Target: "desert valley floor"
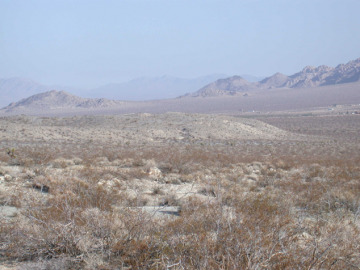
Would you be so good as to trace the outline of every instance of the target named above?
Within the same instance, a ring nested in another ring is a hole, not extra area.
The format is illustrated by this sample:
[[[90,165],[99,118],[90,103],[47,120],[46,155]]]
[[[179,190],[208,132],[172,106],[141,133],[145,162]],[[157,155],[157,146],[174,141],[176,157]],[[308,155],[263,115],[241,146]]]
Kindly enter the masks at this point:
[[[326,108],[317,111],[250,114],[203,114],[175,113],[153,114],[145,113],[99,116],[42,117],[38,116],[7,116],[0,119],[0,269],[360,269],[360,116],[358,107],[335,106],[331,111]]]

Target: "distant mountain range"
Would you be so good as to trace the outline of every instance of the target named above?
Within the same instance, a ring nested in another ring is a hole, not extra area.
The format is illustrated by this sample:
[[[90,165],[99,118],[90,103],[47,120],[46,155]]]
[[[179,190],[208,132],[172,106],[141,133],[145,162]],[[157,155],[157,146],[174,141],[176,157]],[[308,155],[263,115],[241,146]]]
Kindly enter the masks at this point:
[[[144,77],[135,79],[124,83],[115,83],[109,84],[93,89],[79,93],[82,96],[97,98],[104,98],[120,100],[126,100],[137,101],[150,100],[174,98],[189,92],[193,92],[206,85],[218,79],[227,77],[227,75],[221,74],[214,74],[200,77],[187,79],[170,76],[167,75],[159,77],[151,78]]]
[[[30,94],[31,96],[12,103],[0,110],[4,114],[36,114],[40,115],[55,114],[65,114],[95,112],[125,113],[134,112],[156,112],[173,111],[206,112],[230,110],[230,107],[240,111],[253,110],[260,110],[285,108],[289,109],[295,106],[298,108],[316,106],[328,106],[332,104],[339,104],[360,103],[360,58],[345,64],[341,64],[334,68],[326,66],[312,67],[305,67],[302,71],[290,76],[279,73],[273,75],[258,82],[251,82],[240,76],[234,76],[223,79],[219,79],[201,88],[197,91],[179,98],[165,99],[160,99],[153,101],[122,101],[104,98],[111,94],[115,95],[122,92],[117,89],[128,85],[127,89],[137,89],[139,95],[146,99],[149,89],[169,89],[177,84],[181,85],[178,90],[190,85],[193,87],[203,81],[209,80],[211,76],[194,79],[182,79],[166,76],[158,78],[134,80],[124,84],[101,88],[103,92],[102,98],[85,98],[62,91],[48,91],[47,87],[29,80],[19,79],[1,80],[0,85],[1,94],[6,98]],[[200,99],[195,97],[225,97],[222,99]],[[46,91],[33,95],[29,93],[38,91]],[[177,93],[174,89],[173,96]],[[164,95],[164,92],[158,91]]]
[[[93,98],[105,98],[115,100],[124,100],[137,101],[174,98],[184,94],[193,92],[206,85],[218,79],[228,77],[224,74],[214,74],[193,78],[180,78],[166,75],[161,77],[148,78],[146,77],[134,79],[127,82],[107,84],[93,89],[81,89],[73,87],[57,86],[47,86],[28,79],[20,78],[0,79],[0,107],[6,106],[10,103],[36,94],[55,89],[67,91],[82,97]],[[249,81],[258,81],[264,78],[250,75],[241,75]]]
[[[131,101],[148,100],[174,98],[187,93],[196,91],[201,87],[218,79],[227,77],[227,75],[221,74],[215,74],[189,79],[166,76],[151,78],[139,78],[123,83],[114,83],[91,89],[81,89],[72,87],[58,86],[47,86],[29,79],[19,78],[14,78],[0,79],[0,107],[6,106],[12,102],[37,94],[55,89],[67,91],[79,96],[90,98],[104,98],[116,100],[133,100]],[[249,75],[244,75],[244,77],[251,81],[256,80],[261,80],[262,78]]]
[[[351,61],[346,64],[341,64],[334,68],[332,67],[322,65],[318,67],[307,66],[301,71],[290,76],[279,73],[277,73],[270,77],[264,79],[258,82],[250,82],[240,76],[234,76],[224,79],[220,79],[207,85],[195,92],[185,96],[199,97],[203,97],[229,95],[235,95],[240,94],[245,95],[245,92],[257,90],[279,88],[305,88],[322,86],[356,82],[360,80],[360,57],[358,59]]]

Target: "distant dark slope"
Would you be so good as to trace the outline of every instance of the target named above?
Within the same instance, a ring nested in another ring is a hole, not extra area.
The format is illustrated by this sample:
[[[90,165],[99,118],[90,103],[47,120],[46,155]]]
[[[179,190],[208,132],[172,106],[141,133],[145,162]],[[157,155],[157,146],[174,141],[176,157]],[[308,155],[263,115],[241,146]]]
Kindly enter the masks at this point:
[[[2,109],[3,111],[8,112],[19,111],[24,110],[28,111],[49,110],[69,109],[80,108],[89,109],[106,108],[122,104],[124,102],[104,99],[98,99],[82,98],[68,93],[64,91],[59,91],[53,90],[50,91],[34,95],[16,102],[10,104]]]
[[[229,95],[236,95],[246,91],[279,88],[308,88],[322,86],[356,82],[360,81],[360,58],[359,58],[346,64],[339,65],[335,68],[322,65],[318,67],[307,66],[301,71],[290,76],[279,73],[274,74],[273,76],[266,78],[259,82],[249,82],[239,76],[235,76],[225,79],[221,79],[207,85],[195,92],[186,96],[199,97],[205,97]]]

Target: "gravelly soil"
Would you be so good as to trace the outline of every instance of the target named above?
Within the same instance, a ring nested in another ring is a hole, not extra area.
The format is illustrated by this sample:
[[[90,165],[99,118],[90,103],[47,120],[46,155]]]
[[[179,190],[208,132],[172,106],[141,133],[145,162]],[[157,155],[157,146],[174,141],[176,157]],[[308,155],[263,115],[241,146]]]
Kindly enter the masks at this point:
[[[284,140],[305,139],[300,136],[257,120],[234,117],[222,115],[210,115],[175,113],[168,113],[159,115],[145,114],[137,114],[114,116],[79,116],[67,118],[43,118],[39,117],[23,116],[0,118],[0,139],[3,141],[13,141],[24,142],[31,141],[74,142],[81,141],[106,142],[112,144],[131,142],[139,144],[144,143],[161,143],[169,141],[185,142],[188,141],[202,141],[210,139],[219,141],[238,140]]]

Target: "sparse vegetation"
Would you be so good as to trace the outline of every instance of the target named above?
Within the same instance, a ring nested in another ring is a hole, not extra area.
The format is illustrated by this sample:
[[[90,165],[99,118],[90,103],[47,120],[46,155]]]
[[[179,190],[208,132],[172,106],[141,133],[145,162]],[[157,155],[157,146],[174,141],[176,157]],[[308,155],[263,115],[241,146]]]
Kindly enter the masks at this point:
[[[144,146],[142,141],[128,145],[110,141],[91,143],[78,137],[73,137],[75,144],[47,137],[44,141],[21,141],[18,137],[2,142],[0,152],[0,207],[3,214],[8,206],[18,210],[17,215],[11,217],[5,214],[0,217],[0,264],[16,264],[17,269],[360,269],[360,161],[358,139],[350,140],[354,130],[360,131],[360,125],[352,119],[351,129],[343,129],[344,139],[331,140],[333,132],[330,121],[324,130],[329,132],[315,138],[309,135],[317,132],[316,125],[299,125],[305,135],[279,140],[232,140],[230,145],[227,140],[211,139],[174,141],[168,138]],[[71,119],[43,119],[48,126],[52,121],[60,127]],[[17,162],[6,152],[14,146]],[[147,211],[152,206],[166,214]],[[171,206],[179,209],[174,215],[167,209]],[[47,192],[34,186],[48,187]],[[84,117],[75,121],[87,121]],[[268,118],[269,122],[277,120]]]

